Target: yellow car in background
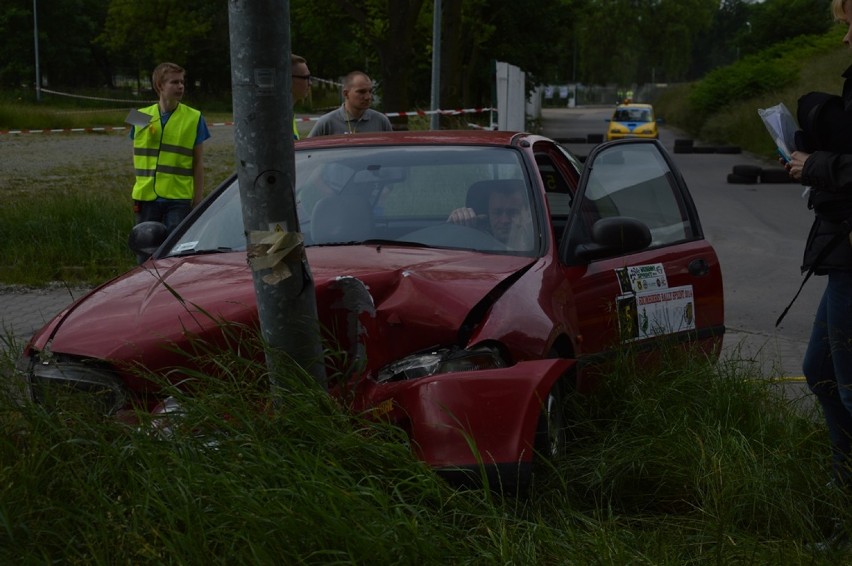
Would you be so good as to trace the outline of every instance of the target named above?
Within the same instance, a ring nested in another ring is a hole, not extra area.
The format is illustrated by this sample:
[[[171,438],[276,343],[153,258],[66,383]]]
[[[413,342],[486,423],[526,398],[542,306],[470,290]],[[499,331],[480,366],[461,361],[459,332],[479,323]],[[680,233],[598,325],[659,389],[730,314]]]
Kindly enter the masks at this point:
[[[609,124],[606,136],[606,141],[625,138],[648,138],[657,139],[659,134],[657,121],[654,114],[653,106],[649,104],[627,103],[618,105],[613,113],[612,118],[608,119]]]

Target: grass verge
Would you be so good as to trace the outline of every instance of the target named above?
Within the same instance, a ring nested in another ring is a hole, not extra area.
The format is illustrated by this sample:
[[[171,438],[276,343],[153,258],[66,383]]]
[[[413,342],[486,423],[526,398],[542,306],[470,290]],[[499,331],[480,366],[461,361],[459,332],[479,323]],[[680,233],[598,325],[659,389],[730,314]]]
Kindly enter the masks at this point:
[[[31,286],[42,286],[54,281],[96,285],[124,272],[135,264],[134,256],[127,246],[128,236],[134,222],[130,193],[133,185],[131,147],[121,134],[80,134],[76,136],[96,136],[100,145],[116,147],[96,157],[81,155],[77,164],[72,158],[60,163],[51,163],[49,158],[32,165],[32,171],[13,172],[0,182],[4,203],[0,210],[0,283]],[[205,151],[205,192],[209,192],[234,170],[235,160],[232,143],[218,143]],[[23,143],[34,152],[39,152],[42,143],[51,144],[57,139],[48,136],[38,139],[26,138]],[[74,141],[69,139],[58,146],[63,148]],[[123,160],[115,163],[119,151]]]
[[[665,360],[663,371],[651,371],[626,355],[595,396],[575,396],[570,402],[574,438],[570,455],[552,466],[526,499],[502,498],[479,490],[454,490],[411,456],[402,431],[348,414],[296,369],[283,377],[282,404],[272,411],[265,387],[255,387],[266,368],[224,351],[214,361],[223,380],[188,374],[199,385],[191,398],[176,389],[184,415],[168,437],[102,419],[83,408],[48,411],[42,407],[0,399],[0,558],[4,563],[63,562],[199,563],[566,564],[838,564],[842,554],[814,554],[805,544],[821,537],[832,517],[851,518],[848,501],[824,486],[828,473],[825,434],[814,414],[794,410],[773,392],[771,383],[742,372],[736,363],[713,364],[697,356]]]

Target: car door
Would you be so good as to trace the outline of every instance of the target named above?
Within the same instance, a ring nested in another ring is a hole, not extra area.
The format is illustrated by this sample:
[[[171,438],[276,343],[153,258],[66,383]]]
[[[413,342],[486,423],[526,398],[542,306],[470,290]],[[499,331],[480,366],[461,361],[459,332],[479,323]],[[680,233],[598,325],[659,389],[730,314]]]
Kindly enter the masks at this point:
[[[724,328],[722,273],[715,251],[704,237],[697,211],[682,177],[662,145],[656,140],[624,140],[599,145],[587,158],[560,250],[572,286],[581,354],[606,353],[625,343],[653,344],[663,339],[680,343],[699,343],[707,352],[720,346]]]

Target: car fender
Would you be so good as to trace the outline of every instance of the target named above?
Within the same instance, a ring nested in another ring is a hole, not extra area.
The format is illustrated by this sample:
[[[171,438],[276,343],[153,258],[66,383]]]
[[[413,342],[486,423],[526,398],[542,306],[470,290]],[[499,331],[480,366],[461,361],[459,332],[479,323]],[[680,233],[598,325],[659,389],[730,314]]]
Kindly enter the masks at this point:
[[[370,383],[370,391],[362,398],[367,400],[375,417],[386,418],[408,432],[414,453],[429,465],[438,468],[507,464],[532,461],[534,437],[543,401],[557,380],[570,372],[577,362],[572,359],[543,359],[518,363],[508,368],[443,374],[410,381],[381,384]]]

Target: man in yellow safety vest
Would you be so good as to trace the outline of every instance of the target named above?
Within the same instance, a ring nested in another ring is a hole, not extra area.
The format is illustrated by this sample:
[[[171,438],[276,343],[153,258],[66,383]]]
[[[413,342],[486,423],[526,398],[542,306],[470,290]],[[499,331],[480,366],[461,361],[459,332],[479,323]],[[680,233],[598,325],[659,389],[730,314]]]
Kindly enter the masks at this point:
[[[131,131],[133,142],[133,158],[136,180],[132,192],[136,222],[156,221],[164,224],[168,232],[172,231],[203,198],[203,158],[202,143],[211,136],[201,112],[180,102],[185,92],[185,69],[173,63],[162,63],[153,70],[152,84],[159,97],[158,103],[138,110],[151,118],[146,125],[134,125]]]

